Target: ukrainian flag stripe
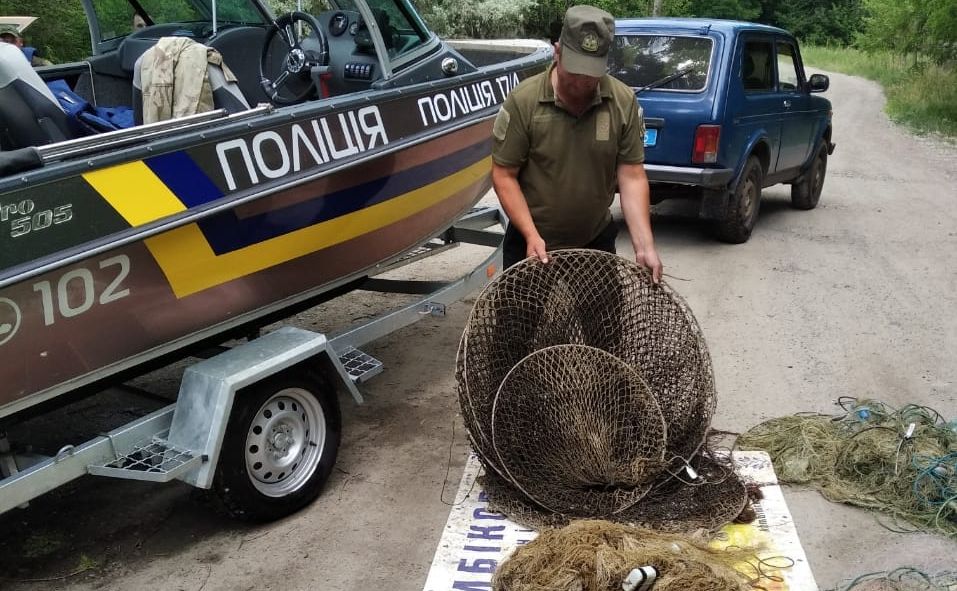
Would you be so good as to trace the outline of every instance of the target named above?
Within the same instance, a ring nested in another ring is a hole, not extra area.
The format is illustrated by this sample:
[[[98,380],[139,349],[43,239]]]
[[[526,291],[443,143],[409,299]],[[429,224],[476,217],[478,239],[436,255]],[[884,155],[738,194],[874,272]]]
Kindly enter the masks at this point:
[[[147,165],[187,207],[193,207],[213,201],[223,196],[222,192],[185,151],[180,151],[149,158],[145,160]]]
[[[83,174],[83,178],[133,227],[139,226],[187,209],[174,194],[149,168],[143,161],[137,161]]]
[[[216,255],[197,223],[188,225],[145,240],[147,246],[166,276],[176,296],[181,298],[343,242],[385,227],[416,214],[444,200],[449,196],[474,184],[487,175],[491,165],[491,159],[487,157],[445,178],[402,195],[344,215],[223,254]]]

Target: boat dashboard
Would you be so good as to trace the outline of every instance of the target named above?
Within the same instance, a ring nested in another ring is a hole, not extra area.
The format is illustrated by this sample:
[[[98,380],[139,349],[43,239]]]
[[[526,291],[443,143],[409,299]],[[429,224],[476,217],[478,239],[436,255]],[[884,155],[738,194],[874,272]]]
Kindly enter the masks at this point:
[[[155,24],[132,32],[118,46],[115,53],[119,68],[125,74],[132,77],[137,59],[163,37],[186,37],[215,49],[223,55],[224,61],[236,75],[241,89],[251,104],[269,101],[259,88],[261,75],[260,62],[274,72],[280,71],[288,49],[276,35],[263,56],[269,25],[234,24],[227,21],[218,24],[215,32],[211,22],[196,22]],[[314,16],[321,30],[303,32],[302,49],[307,52],[317,53],[321,51],[320,33],[324,37],[329,53],[328,70],[317,88],[322,88],[328,97],[367,89],[384,76],[371,31],[358,11],[344,10],[329,10]],[[385,60],[392,60],[417,48],[430,45],[431,39],[411,28],[405,29],[394,26],[385,10],[373,9],[386,53]]]

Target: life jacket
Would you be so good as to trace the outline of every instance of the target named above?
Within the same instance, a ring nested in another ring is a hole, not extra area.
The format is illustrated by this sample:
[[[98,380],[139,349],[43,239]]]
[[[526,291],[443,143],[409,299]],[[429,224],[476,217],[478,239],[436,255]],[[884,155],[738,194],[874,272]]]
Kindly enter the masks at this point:
[[[82,97],[71,90],[64,79],[50,81],[47,85],[67,115],[69,124],[76,135],[80,136],[126,128],[133,126],[133,112],[131,108],[125,106],[109,107],[95,107]]]

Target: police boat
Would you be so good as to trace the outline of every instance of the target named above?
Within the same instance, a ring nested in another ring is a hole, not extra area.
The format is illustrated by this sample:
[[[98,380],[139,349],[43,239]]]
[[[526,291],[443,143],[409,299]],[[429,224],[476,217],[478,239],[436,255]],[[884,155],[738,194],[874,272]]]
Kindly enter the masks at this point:
[[[517,82],[546,68],[552,49],[545,43],[448,42],[430,31],[409,0],[329,0],[330,9],[314,14],[298,10],[277,16],[260,0],[133,0],[117,15],[118,2],[83,0],[92,39],[92,54],[86,61],[34,69],[8,46],[0,48],[0,362],[0,422],[67,394],[107,383],[196,346],[262,325],[354,287],[380,265],[397,258],[449,227],[490,189],[491,125],[499,106]],[[189,39],[217,51],[225,68],[210,60],[207,73],[214,109],[143,123],[143,85],[149,50],[170,37]],[[122,105],[132,110],[134,126],[116,126],[109,118]]]

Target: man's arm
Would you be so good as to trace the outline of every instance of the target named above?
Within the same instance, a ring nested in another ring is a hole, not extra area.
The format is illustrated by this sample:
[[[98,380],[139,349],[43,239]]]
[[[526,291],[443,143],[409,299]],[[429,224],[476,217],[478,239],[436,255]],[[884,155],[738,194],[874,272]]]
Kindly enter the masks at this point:
[[[537,231],[525,198],[518,181],[519,167],[506,167],[493,162],[492,173],[493,187],[503,208],[509,219],[509,223],[517,229],[525,239],[527,245],[526,256],[530,257],[534,256],[542,262],[547,264],[546,244]]]
[[[620,194],[620,201],[636,256],[636,262],[649,270],[655,283],[660,282],[663,268],[655,247],[650,220],[650,190],[643,164],[619,164],[617,168],[617,177]]]

